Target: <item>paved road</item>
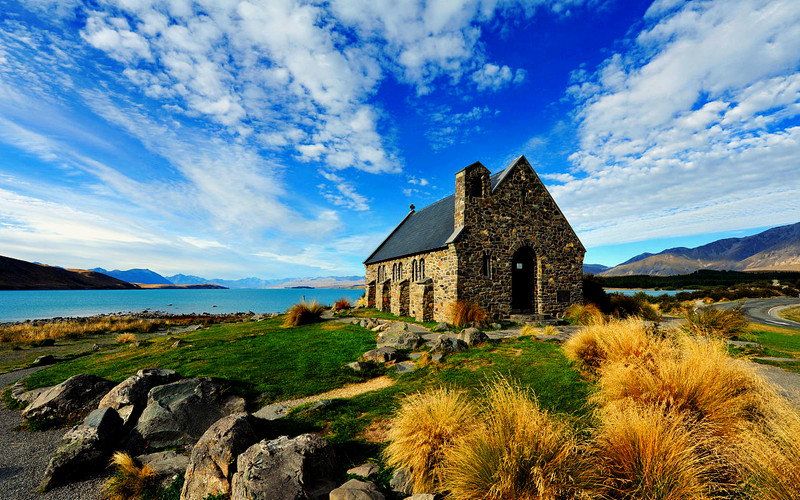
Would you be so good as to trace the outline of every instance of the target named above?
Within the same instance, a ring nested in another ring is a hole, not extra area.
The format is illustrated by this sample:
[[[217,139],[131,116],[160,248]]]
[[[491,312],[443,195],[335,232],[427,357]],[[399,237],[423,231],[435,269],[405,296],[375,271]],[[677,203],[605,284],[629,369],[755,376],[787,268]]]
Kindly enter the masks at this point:
[[[793,306],[800,306],[800,298],[794,297],[776,297],[778,298],[758,299],[753,299],[715,304],[714,307],[729,309],[734,307],[739,304],[743,306],[747,319],[752,322],[768,325],[800,329],[800,323],[788,320],[779,316],[778,311],[783,308]]]

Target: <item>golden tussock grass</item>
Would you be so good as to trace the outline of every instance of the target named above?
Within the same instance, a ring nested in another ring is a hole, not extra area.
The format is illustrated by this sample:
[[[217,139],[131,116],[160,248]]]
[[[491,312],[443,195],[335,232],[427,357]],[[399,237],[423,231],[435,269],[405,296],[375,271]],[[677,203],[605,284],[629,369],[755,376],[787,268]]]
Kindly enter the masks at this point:
[[[118,335],[117,334],[116,341],[117,343],[122,344],[126,344],[134,342],[138,339],[137,338],[134,334],[130,333],[123,333]]]
[[[602,366],[598,392],[594,396],[595,401],[605,405],[625,400],[629,400],[642,404],[661,407],[673,412],[686,414],[687,418],[695,424],[701,424],[718,436],[729,442],[733,440],[745,423],[762,418],[767,412],[774,392],[755,372],[753,367],[740,360],[736,360],[727,355],[724,343],[710,339],[685,336],[675,340],[671,351],[665,350],[647,363],[631,364],[619,361]]]
[[[283,325],[285,327],[299,326],[316,322],[320,320],[320,317],[324,310],[324,307],[315,301],[307,302],[304,300],[290,307],[286,314]]]
[[[442,476],[443,459],[447,448],[458,438],[470,433],[476,422],[478,412],[465,391],[443,388],[439,388],[422,393],[417,393],[406,397],[397,412],[387,435],[390,441],[384,452],[388,465],[405,469],[410,472],[413,483],[413,491],[421,493],[438,491]]]
[[[132,316],[108,316],[100,318],[91,318],[84,320],[53,321],[41,323],[30,323],[14,324],[0,327],[0,342],[34,342],[49,339],[67,338],[72,339],[84,337],[88,335],[100,333],[111,333],[135,331],[145,333],[149,333],[156,330],[162,325],[183,324],[187,321],[180,322],[169,320],[136,318]]]
[[[689,334],[706,336],[711,337],[720,337],[728,339],[739,335],[747,330],[748,324],[741,306],[737,306],[732,309],[726,309],[707,307],[700,310],[691,310],[686,313],[686,323],[682,328]]]
[[[746,479],[746,488],[752,497],[765,500],[783,500],[800,498],[800,414],[796,408],[791,406],[785,401],[777,399],[772,403],[770,419],[752,426],[741,435],[736,447],[739,466],[742,474]]]
[[[694,500],[708,498],[709,461],[688,429],[681,415],[665,412],[660,407],[642,406],[628,402],[624,404],[607,406],[601,412],[600,419],[602,423],[594,436],[591,446],[593,461],[593,480],[596,492],[604,498],[622,499],[677,500]]]
[[[334,303],[333,308],[334,311],[337,312],[345,310],[351,309],[352,306],[350,302],[347,298],[343,297],[342,297]]]
[[[582,329],[565,342],[563,348],[568,358],[581,364],[588,370],[598,370],[604,362],[621,362],[626,363],[646,361],[660,355],[668,346],[668,341],[653,333],[644,322],[637,318],[629,318],[624,320],[612,319],[605,323],[595,324]]]
[[[589,303],[591,304],[574,304],[568,307],[564,312],[564,318],[575,324],[584,325],[593,325],[602,323],[605,321],[605,317],[598,307],[596,305]]]
[[[586,465],[578,453],[575,436],[569,426],[541,409],[534,395],[499,377],[485,388],[486,396],[481,413],[481,423],[470,433],[457,440],[455,445],[445,449],[445,464],[442,483],[451,498],[458,500],[495,500],[516,499],[525,500],[578,498],[586,479]]]
[[[488,315],[486,311],[476,304],[468,301],[458,300],[451,306],[451,321],[454,326],[458,328],[462,328],[474,324],[485,324],[488,318]]]
[[[114,475],[104,483],[104,498],[108,500],[131,500],[140,499],[146,491],[154,489],[155,485],[156,475],[149,465],[139,467],[131,456],[126,453],[119,452],[115,452],[111,460],[111,464],[116,470]]]

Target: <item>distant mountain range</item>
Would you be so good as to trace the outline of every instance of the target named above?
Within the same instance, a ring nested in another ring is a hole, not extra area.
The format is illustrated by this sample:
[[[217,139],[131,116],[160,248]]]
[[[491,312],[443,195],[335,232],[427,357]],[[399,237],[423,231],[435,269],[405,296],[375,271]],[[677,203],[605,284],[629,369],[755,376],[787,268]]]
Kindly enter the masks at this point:
[[[136,283],[158,285],[169,285],[176,284],[159,274],[147,269],[114,270],[110,271],[109,271],[99,267],[91,269],[92,271],[100,273],[131,283]],[[194,284],[201,284],[199,283],[191,283]]]
[[[230,288],[247,288],[268,289],[302,287],[323,288],[350,288],[364,285],[364,276],[334,276],[311,278],[289,278],[265,280],[253,277],[235,280],[209,279],[191,275],[177,274],[166,278],[174,284],[188,285],[206,283],[216,284]]]
[[[67,269],[24,261],[8,257],[0,256],[0,290],[61,290],[104,289],[132,289],[139,288],[132,284],[92,270]]]
[[[748,237],[721,239],[708,244],[693,248],[680,247],[667,249],[656,254],[644,253],[636,256],[610,269],[600,272],[604,276],[651,275],[664,276],[686,274],[702,269],[750,271],[800,271],[800,222],[790,225],[776,227]]]
[[[600,264],[583,264],[583,274],[598,274],[609,269],[611,267]]]

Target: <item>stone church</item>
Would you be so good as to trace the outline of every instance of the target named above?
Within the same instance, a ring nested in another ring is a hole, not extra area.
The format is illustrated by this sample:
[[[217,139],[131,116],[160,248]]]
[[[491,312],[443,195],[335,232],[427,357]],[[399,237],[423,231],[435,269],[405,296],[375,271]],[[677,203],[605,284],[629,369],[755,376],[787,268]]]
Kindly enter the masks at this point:
[[[478,161],[455,173],[455,193],[418,211],[412,205],[409,213],[365,261],[368,305],[399,315],[409,315],[423,321],[450,321],[451,306],[459,299],[479,304],[494,318],[507,318],[513,314],[528,314],[549,317],[562,313],[567,306],[582,301],[582,266],[585,249],[563,214],[525,157],[521,156],[500,172],[493,175]]]

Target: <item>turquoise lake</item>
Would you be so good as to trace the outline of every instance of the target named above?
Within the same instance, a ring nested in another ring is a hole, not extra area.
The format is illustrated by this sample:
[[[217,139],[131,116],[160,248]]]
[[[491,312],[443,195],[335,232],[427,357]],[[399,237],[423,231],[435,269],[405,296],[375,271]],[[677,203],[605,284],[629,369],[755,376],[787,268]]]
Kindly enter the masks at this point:
[[[88,316],[107,313],[150,311],[161,311],[169,313],[231,313],[236,312],[273,313],[284,312],[287,308],[303,299],[316,300],[323,304],[330,305],[343,296],[353,302],[365,293],[358,289],[152,289],[148,290],[112,290],[0,291],[0,322],[19,321],[60,317]]]

